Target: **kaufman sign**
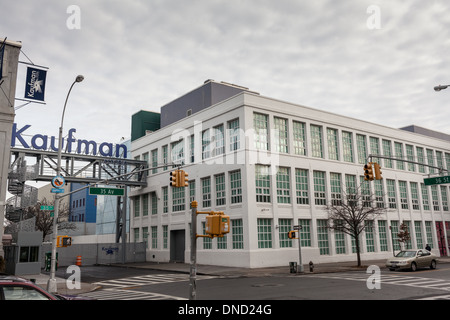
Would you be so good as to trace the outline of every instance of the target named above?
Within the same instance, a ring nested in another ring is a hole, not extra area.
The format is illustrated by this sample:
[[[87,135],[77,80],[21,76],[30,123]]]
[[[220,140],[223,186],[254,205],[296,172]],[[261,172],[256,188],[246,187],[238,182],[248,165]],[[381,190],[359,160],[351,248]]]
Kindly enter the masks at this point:
[[[67,153],[71,153],[96,155],[99,154],[102,156],[106,157],[127,158],[127,147],[123,144],[114,144],[105,142],[98,144],[97,142],[90,140],[75,139],[73,135],[77,130],[73,128],[68,131],[67,142],[63,137],[62,144],[62,150]],[[27,149],[33,148],[32,149],[58,152],[58,139],[53,136],[49,137],[47,135],[37,134],[33,135],[30,140],[29,136],[23,133],[32,125],[26,125],[19,129],[18,130],[17,125],[15,122],[12,129],[11,147],[16,147],[17,142]]]
[[[46,77],[47,71],[33,67],[27,67],[27,73],[25,87],[25,99],[39,101],[44,102],[45,89]]]

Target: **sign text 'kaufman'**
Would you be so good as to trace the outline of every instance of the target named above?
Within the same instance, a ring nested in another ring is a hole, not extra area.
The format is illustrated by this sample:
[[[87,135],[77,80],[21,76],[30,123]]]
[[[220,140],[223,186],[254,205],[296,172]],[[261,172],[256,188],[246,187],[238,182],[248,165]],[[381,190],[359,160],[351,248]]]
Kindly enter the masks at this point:
[[[29,100],[44,101],[46,78],[47,71],[32,67],[28,67],[27,70],[26,80],[25,87],[25,98]]]
[[[69,130],[67,141],[63,138],[62,141],[62,150],[67,153],[90,154],[95,156],[98,152],[102,156],[106,157],[127,158],[127,147],[123,144],[114,144],[105,142],[98,144],[94,141],[90,140],[75,139],[73,135],[77,130],[73,128]],[[11,147],[16,147],[17,142],[21,144],[24,148],[58,152],[58,139],[53,136],[49,137],[47,135],[37,134],[33,135],[30,140],[29,135],[25,136],[24,132],[32,126],[27,124],[18,130],[17,125],[15,122],[12,129]]]

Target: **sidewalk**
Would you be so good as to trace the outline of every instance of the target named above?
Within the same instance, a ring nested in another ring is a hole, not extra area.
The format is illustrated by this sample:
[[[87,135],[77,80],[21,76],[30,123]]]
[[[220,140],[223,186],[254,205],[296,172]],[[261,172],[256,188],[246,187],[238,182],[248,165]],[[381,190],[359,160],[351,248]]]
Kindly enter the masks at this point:
[[[385,270],[385,265],[386,259],[380,260],[370,260],[362,261],[362,267],[356,267],[356,261],[337,262],[329,263],[322,263],[315,265],[312,272],[311,272],[308,264],[304,264],[304,273],[291,273],[289,265],[277,267],[255,268],[246,268],[219,266],[203,265],[197,265],[197,275],[206,275],[229,278],[252,277],[286,276],[309,275],[324,273],[354,271],[360,271],[365,272],[370,265],[376,265]],[[190,263],[165,263],[143,262],[141,263],[114,264],[110,266],[129,268],[136,268],[190,274]],[[60,294],[76,295],[81,293],[93,291],[100,287],[89,283],[81,283],[81,289],[68,289],[66,283],[66,279],[56,277],[57,289]],[[42,274],[37,275],[28,275],[23,277],[29,279],[34,279],[36,284],[45,289],[50,275]],[[440,257],[438,260],[438,266],[450,263],[450,257]]]
[[[86,283],[80,282],[80,289],[68,289],[68,287],[65,279],[56,276],[57,293],[65,295],[76,295],[87,292],[93,291],[101,287],[90,283]],[[47,291],[47,285],[50,275],[40,273],[42,274],[30,275],[24,275],[19,277],[31,280],[37,285]]]
[[[276,267],[254,268],[227,267],[225,266],[197,265],[197,275],[204,275],[239,278],[240,277],[258,277],[271,276],[302,275],[336,272],[352,271],[361,270],[366,270],[369,265],[377,265],[381,268],[384,268],[385,260],[363,261],[360,268],[356,267],[356,261],[345,262],[325,263],[314,265],[313,272],[311,272],[308,263],[303,265],[304,269],[303,273],[291,272],[289,265]],[[137,268],[168,271],[173,272],[185,273],[190,274],[190,264],[186,263],[163,263],[145,262],[143,263],[114,264],[114,266],[133,268]]]
[[[362,266],[357,268],[357,261],[325,263],[314,265],[312,273],[308,264],[303,265],[304,269],[304,273],[291,273],[289,265],[277,267],[255,268],[252,269],[246,268],[219,266],[203,265],[197,265],[197,275],[206,275],[228,277],[251,277],[264,276],[299,275],[304,275],[326,273],[336,272],[357,271],[366,271],[370,265],[376,265],[380,267],[380,269],[385,269],[386,258],[379,260],[367,260],[361,262]],[[190,274],[190,264],[186,263],[164,263],[144,262],[142,263],[114,264],[114,266],[118,266],[132,268],[139,268],[184,273]],[[440,264],[450,263],[450,257],[440,257],[438,260],[438,269]]]

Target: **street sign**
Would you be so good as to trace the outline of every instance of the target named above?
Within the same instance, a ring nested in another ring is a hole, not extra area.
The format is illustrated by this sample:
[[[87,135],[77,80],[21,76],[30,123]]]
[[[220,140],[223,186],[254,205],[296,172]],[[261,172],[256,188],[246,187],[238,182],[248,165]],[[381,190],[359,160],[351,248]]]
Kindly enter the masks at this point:
[[[64,193],[64,189],[56,188],[52,188],[51,191],[51,193]]]
[[[45,205],[41,205],[40,208],[40,210],[47,211],[52,211],[54,210],[54,206]]]
[[[441,184],[450,183],[450,176],[440,176],[438,177],[428,178],[424,178],[424,183],[426,186],[431,185]]]
[[[120,188],[112,188],[94,187],[90,187],[89,190],[89,195],[100,195],[119,196],[123,196],[124,194],[124,189]]]
[[[56,176],[52,179],[51,183],[54,188],[60,188],[64,186],[65,182],[65,180],[63,176],[59,175],[60,176]]]

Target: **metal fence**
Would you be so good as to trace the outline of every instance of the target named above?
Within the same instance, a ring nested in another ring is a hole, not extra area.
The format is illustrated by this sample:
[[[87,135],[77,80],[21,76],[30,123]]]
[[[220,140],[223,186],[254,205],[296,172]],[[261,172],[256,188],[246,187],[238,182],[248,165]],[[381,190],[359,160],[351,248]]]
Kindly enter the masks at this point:
[[[146,242],[139,242],[137,243],[127,243],[125,247],[125,257],[122,248],[122,243],[106,243],[84,244],[74,244],[68,247],[58,248],[57,252],[58,260],[58,267],[73,265],[77,264],[77,258],[81,260],[81,265],[110,264],[123,263],[125,258],[126,263],[137,262],[146,262]],[[47,253],[51,253],[51,244],[43,244],[41,250],[41,256],[42,268],[45,268],[45,256]]]

